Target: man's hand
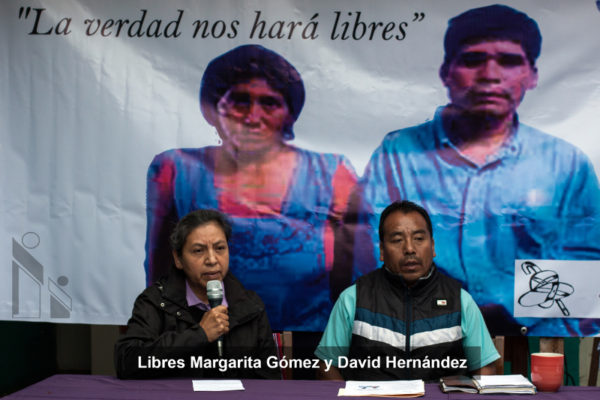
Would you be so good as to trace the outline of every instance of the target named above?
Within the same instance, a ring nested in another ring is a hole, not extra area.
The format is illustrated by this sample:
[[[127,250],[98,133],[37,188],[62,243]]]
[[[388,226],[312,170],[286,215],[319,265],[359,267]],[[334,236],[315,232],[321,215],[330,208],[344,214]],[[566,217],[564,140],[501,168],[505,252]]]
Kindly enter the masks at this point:
[[[226,306],[220,305],[205,313],[198,325],[204,330],[209,342],[213,342],[221,336],[229,332],[229,321],[228,310]]]
[[[473,375],[494,375],[497,373],[495,361],[479,369],[469,372]]]
[[[322,380],[344,380],[344,379],[340,372],[338,368],[332,365],[328,371],[326,371],[326,366],[323,361],[319,361],[319,369],[316,373],[317,379]]]

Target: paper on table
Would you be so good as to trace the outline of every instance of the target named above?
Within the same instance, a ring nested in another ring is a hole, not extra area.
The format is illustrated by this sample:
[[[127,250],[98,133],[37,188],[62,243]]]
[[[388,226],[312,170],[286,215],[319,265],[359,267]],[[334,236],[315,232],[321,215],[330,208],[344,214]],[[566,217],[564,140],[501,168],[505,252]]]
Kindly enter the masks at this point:
[[[410,397],[423,396],[425,389],[423,380],[397,380],[395,381],[347,381],[345,388],[341,388],[338,393],[338,396],[399,396]]]
[[[533,386],[531,382],[526,378],[523,375],[517,374],[513,375],[487,375],[475,376],[476,379],[482,387],[493,386]]]
[[[243,383],[239,380],[193,380],[192,382],[194,391],[233,391],[244,390]]]
[[[526,377],[516,374],[518,375],[496,375],[474,376],[475,383],[477,384],[480,394],[494,393],[523,394],[536,394],[536,388]]]

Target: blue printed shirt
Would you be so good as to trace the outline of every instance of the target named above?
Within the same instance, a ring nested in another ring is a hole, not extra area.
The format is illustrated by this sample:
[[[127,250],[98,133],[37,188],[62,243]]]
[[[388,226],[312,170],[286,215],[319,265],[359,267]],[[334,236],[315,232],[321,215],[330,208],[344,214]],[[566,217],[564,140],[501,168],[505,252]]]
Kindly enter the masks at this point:
[[[480,306],[492,305],[501,307],[508,316],[513,316],[515,259],[600,260],[600,188],[592,164],[582,151],[567,142],[515,121],[515,132],[497,153],[480,165],[463,156],[449,139],[442,123],[443,107],[439,107],[433,120],[420,125],[389,133],[373,154],[360,183],[360,200],[353,258],[355,276],[362,275],[377,267],[379,256],[377,230],[380,214],[392,201],[405,199],[421,204],[429,213],[433,223],[436,253],[435,264],[461,282]],[[520,318],[515,322],[527,327],[532,335],[557,336],[583,336],[599,333],[599,320]]]

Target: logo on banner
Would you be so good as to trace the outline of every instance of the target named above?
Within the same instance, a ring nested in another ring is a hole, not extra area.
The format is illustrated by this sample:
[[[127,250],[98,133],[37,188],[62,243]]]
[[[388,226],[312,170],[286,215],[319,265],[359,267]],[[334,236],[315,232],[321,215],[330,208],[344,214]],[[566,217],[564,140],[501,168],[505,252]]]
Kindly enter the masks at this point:
[[[565,317],[571,315],[568,309],[562,300],[574,293],[574,288],[570,283],[560,282],[558,273],[552,270],[543,270],[531,261],[524,261],[521,265],[521,269],[525,275],[531,275],[529,282],[529,291],[523,294],[519,297],[518,302],[521,306],[528,307],[539,307],[544,309],[548,309],[555,305],[557,306]]]
[[[45,296],[49,295],[51,318],[69,318],[72,310],[72,298],[64,289],[69,280],[67,276],[60,276],[56,281],[50,278],[47,279],[47,286],[44,285],[44,267],[29,251],[39,246],[40,240],[39,235],[34,232],[27,232],[21,239],[21,243],[12,238],[12,253],[13,257],[12,264],[12,314],[14,319],[37,319],[42,317],[42,304]]]

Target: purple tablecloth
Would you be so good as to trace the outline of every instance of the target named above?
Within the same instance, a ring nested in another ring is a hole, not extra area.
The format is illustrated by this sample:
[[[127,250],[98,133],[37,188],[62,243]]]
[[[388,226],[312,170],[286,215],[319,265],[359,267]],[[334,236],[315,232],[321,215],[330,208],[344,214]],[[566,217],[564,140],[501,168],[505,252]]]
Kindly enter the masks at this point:
[[[278,381],[242,380],[246,391],[222,392],[193,392],[191,379],[157,380],[119,380],[113,377],[90,375],[55,375],[4,398],[7,399],[100,399],[159,400],[175,399],[179,400],[192,399],[225,399],[229,400],[244,399],[288,400],[301,399],[333,399],[337,397],[338,388],[345,386],[345,382],[335,381],[304,381],[298,380]],[[558,393],[537,393],[534,400],[566,399],[571,400],[600,400],[600,387],[563,387]],[[435,384],[427,384],[424,399],[474,400],[484,398],[488,400],[527,399],[529,395],[482,395],[459,393],[443,394]]]

